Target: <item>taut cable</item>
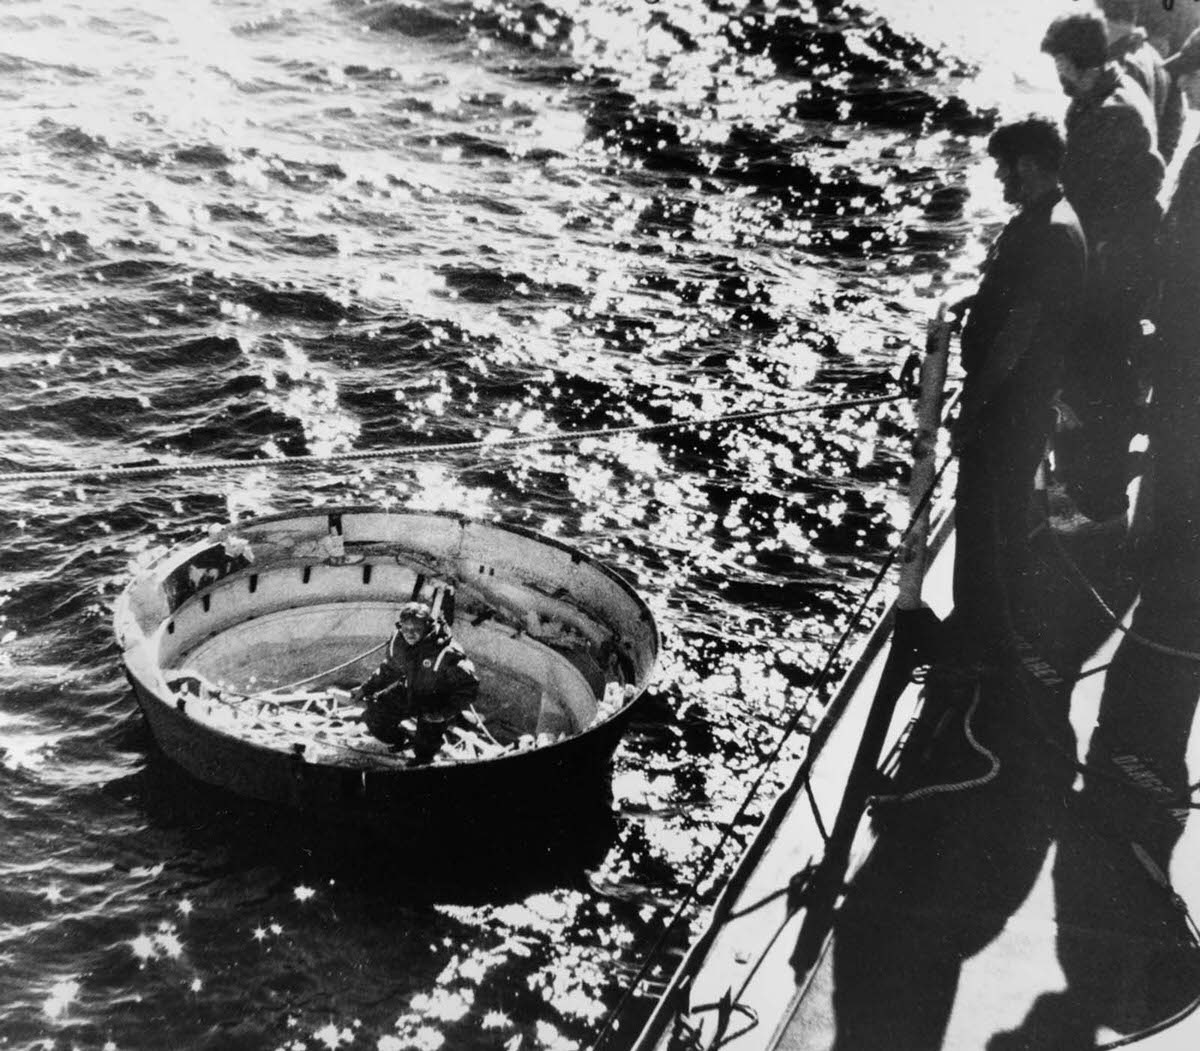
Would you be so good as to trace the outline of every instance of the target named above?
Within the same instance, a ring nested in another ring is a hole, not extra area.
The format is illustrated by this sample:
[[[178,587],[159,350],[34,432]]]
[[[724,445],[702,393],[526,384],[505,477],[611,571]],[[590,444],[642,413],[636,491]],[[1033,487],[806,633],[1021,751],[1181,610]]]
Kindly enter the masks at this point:
[[[103,480],[116,477],[135,478],[175,474],[200,474],[219,471],[256,469],[269,466],[324,466],[337,463],[389,459],[414,459],[461,452],[560,444],[625,435],[648,434],[772,418],[808,412],[821,412],[883,404],[906,399],[906,394],[889,395],[825,402],[812,402],[775,409],[752,410],[669,422],[531,435],[516,435],[504,438],[383,448],[321,455],[315,454],[148,464],[116,465],[5,472],[0,473],[0,484],[51,482],[92,478]]]

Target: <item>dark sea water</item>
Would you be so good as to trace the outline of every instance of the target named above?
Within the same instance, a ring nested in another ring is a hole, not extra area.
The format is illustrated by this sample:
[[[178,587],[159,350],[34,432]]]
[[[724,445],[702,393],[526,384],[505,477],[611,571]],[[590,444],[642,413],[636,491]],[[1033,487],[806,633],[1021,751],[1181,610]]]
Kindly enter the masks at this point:
[[[802,415],[705,430],[390,462],[0,487],[0,1049],[577,1049],[597,1039],[629,1040],[646,1002],[625,996],[649,957],[649,991],[669,973],[739,850],[801,756],[825,695],[812,684],[904,525],[907,403]],[[1035,43],[1049,12],[1040,1],[891,0],[870,8],[819,0],[465,0],[461,2],[0,0],[0,470],[354,450],[640,423],[885,393],[943,286],[968,277],[1003,215],[982,147],[995,116],[1055,104]],[[323,503],[451,508],[556,534],[627,574],[653,608],[665,639],[661,670],[616,758],[611,822],[565,851],[531,841],[506,858],[430,870],[421,849],[356,854],[207,794],[160,767],[123,676],[108,617],[133,559],[231,519]]]

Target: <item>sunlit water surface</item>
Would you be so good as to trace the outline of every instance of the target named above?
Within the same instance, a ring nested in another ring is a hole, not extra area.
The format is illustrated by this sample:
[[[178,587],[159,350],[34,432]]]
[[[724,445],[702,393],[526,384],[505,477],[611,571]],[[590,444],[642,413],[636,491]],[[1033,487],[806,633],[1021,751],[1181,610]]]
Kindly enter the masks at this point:
[[[646,1005],[625,997],[639,968],[661,983],[774,794],[794,769],[826,695],[812,684],[905,522],[906,403],[819,416],[809,413],[708,430],[370,464],[0,488],[3,572],[0,621],[0,1046],[7,1048],[508,1048],[586,1048],[621,1008],[617,1047]],[[0,372],[4,388],[2,469],[350,450],[640,423],[885,393],[943,285],[969,278],[1003,213],[982,148],[994,116],[1059,105],[1036,41],[1049,10],[1041,1],[880,0],[877,10],[811,0],[752,3],[693,0],[430,0],[426,3],[31,0],[0,5]],[[653,608],[665,639],[660,672],[616,758],[612,825],[563,859],[532,842],[499,871],[489,856],[433,878],[420,851],[392,858],[323,852],[302,835],[201,796],[157,767],[110,637],[109,613],[133,558],[249,514],[359,501],[458,510],[555,534],[626,573]]]

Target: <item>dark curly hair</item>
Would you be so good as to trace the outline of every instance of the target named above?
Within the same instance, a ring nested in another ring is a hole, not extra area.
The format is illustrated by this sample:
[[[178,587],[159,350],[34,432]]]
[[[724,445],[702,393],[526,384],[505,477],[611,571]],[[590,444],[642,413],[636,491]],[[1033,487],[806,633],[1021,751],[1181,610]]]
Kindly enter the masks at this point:
[[[1021,157],[1031,157],[1043,170],[1056,174],[1060,173],[1065,153],[1065,141],[1057,124],[1048,118],[1038,115],[1030,115],[1024,119],[1001,126],[989,138],[987,149],[990,156],[999,161],[1014,163]]]
[[[1041,51],[1055,57],[1062,56],[1068,58],[1078,69],[1090,69],[1103,66],[1107,59],[1107,38],[1103,17],[1094,11],[1060,16],[1049,25],[1041,45]]]

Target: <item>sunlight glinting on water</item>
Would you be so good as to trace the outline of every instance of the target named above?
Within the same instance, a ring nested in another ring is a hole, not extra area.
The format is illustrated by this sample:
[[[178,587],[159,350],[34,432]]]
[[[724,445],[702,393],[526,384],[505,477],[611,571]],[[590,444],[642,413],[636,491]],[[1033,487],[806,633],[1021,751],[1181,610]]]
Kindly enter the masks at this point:
[[[568,445],[350,465],[36,486],[2,494],[7,516],[0,654],[0,766],[14,787],[3,810],[19,907],[0,946],[24,992],[0,1020],[24,1039],[123,1049],[198,1045],[213,1031],[245,1048],[584,1048],[684,894],[699,889],[684,925],[696,929],[739,845],[805,750],[796,734],[713,870],[704,861],[793,716],[807,732],[822,708],[806,689],[907,517],[903,480],[911,410],[904,405]],[[0,368],[10,392],[2,451],[10,468],[331,452],[646,423],[879,392],[946,286],[970,280],[1003,210],[981,147],[984,104],[1009,112],[1062,105],[1035,40],[1048,15],[1035,0],[1017,0],[1012,16],[950,0],[879,0],[890,29],[854,8],[819,2],[753,6],[623,0],[393,4],[219,0],[142,8],[85,0],[54,6],[35,0],[6,12],[6,126],[0,130]],[[625,572],[650,605],[664,637],[659,679],[616,755],[612,837],[568,872],[536,873],[511,887],[413,893],[332,879],[333,862],[291,852],[225,814],[176,815],[192,793],[156,790],[144,727],[120,681],[106,611],[135,563],[216,523],[303,506],[362,502],[498,518],[562,537]],[[954,54],[982,63],[978,75],[957,70]]]

